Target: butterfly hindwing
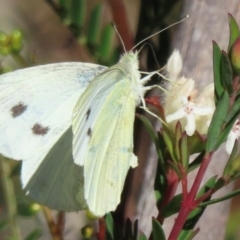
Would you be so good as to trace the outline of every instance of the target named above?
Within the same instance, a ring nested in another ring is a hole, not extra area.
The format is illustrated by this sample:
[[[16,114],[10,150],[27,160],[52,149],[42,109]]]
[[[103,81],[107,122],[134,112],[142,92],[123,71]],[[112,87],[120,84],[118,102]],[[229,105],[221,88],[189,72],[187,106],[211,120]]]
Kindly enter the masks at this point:
[[[70,211],[78,211],[87,208],[86,202],[84,198],[83,173],[83,168],[75,164],[72,155],[72,142],[73,136],[71,126],[60,138],[56,143],[50,150],[43,160],[41,158],[41,163],[36,170],[34,174],[29,180],[25,188],[28,194],[29,195],[40,203],[49,207],[53,209],[59,210]],[[31,168],[31,160],[29,164],[28,160],[22,162],[22,175],[27,175]]]

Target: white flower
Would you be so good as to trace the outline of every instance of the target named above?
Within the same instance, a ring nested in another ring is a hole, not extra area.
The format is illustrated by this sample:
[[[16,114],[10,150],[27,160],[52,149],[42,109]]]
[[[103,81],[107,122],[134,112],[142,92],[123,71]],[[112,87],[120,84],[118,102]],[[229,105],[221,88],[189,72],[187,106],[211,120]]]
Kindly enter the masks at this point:
[[[195,103],[190,101],[190,98],[188,98],[185,96],[181,96],[182,106],[182,107],[172,114],[166,116],[166,119],[167,123],[177,120],[180,120],[184,118],[186,119],[185,128],[187,135],[192,136],[194,133],[196,129],[196,117],[198,116],[202,116],[210,114],[213,111],[211,107],[198,107]]]
[[[194,87],[195,83],[194,80],[183,77],[179,78],[178,76],[182,67],[182,62],[181,58],[180,53],[175,51],[170,58],[167,64],[168,76],[173,78],[168,79],[172,82],[168,85],[168,93],[166,94],[164,106],[164,111],[169,128],[174,131],[177,121],[180,121],[181,125],[185,129],[187,134],[190,136],[192,136],[196,130],[201,134],[206,134],[215,108],[214,99],[214,86],[215,85],[211,84],[204,88],[201,94],[197,98],[197,91]],[[178,62],[179,68],[177,65]]]
[[[239,138],[240,134],[240,120],[237,120],[233,126],[233,127],[228,136],[226,144],[226,150],[229,155],[231,154],[235,141],[236,140]]]

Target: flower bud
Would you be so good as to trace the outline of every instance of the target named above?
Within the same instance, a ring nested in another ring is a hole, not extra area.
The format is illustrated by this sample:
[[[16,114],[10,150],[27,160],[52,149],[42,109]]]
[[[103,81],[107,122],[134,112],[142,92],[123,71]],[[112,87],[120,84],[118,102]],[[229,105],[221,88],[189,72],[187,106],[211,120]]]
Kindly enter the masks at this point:
[[[82,234],[85,239],[89,239],[93,236],[94,232],[94,230],[92,226],[88,225],[87,225],[81,229],[81,232]]]
[[[234,43],[231,49],[230,56],[231,62],[234,70],[238,73],[240,73],[240,37],[238,37]]]

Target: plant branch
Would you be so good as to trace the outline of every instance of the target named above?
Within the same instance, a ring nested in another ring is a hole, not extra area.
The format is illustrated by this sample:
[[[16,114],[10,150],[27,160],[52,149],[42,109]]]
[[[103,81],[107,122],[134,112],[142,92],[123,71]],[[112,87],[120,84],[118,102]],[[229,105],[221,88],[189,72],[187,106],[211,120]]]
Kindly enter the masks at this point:
[[[188,216],[191,212],[193,209],[197,207],[195,200],[196,195],[198,191],[204,175],[213,155],[213,151],[212,153],[206,153],[201,164],[194,182],[190,191],[186,198],[182,203],[180,210],[174,225],[170,234],[168,240],[176,240],[183,227]]]
[[[8,216],[9,221],[11,230],[12,238],[12,239],[16,240],[20,240],[21,238],[20,230],[19,229],[16,218],[17,212],[17,206],[13,183],[11,178],[10,177],[11,170],[9,161],[8,161],[2,156],[0,156],[0,163],[2,171],[3,190],[4,192],[5,200],[7,208]]]

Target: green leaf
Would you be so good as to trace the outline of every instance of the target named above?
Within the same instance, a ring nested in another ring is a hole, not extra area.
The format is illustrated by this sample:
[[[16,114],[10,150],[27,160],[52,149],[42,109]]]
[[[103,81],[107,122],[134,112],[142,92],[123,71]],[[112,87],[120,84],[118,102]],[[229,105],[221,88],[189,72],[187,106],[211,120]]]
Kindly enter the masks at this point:
[[[188,136],[188,147],[190,155],[204,151],[205,151],[206,145],[206,139],[205,139],[197,132],[195,132],[192,136]]]
[[[102,5],[98,4],[93,10],[91,14],[88,26],[87,42],[92,45],[96,45],[98,43],[100,30],[101,25],[102,11]]]
[[[221,66],[221,79],[224,89],[226,89],[228,91],[229,95],[231,95],[233,91],[233,72],[231,62],[226,52],[222,51]]]
[[[192,240],[197,234],[200,230],[199,228],[195,230],[182,230],[178,238],[178,240]]]
[[[79,28],[83,27],[85,19],[86,11],[86,0],[71,0],[71,4],[70,15],[71,21],[75,26]]]
[[[155,133],[155,131],[152,124],[144,115],[138,114],[137,113],[137,117],[141,120],[144,125],[144,126],[149,134],[151,138],[151,139],[154,143],[156,147],[156,149],[159,149],[160,148],[158,139]]]
[[[166,146],[172,159],[176,162],[176,160],[177,160],[175,156],[173,143],[170,135],[165,129],[162,129],[162,136],[164,140]]]
[[[148,240],[146,236],[142,233],[141,232],[138,238],[138,240]]]
[[[231,109],[226,117],[225,121],[228,125],[232,120],[232,119],[236,119],[240,113],[240,95],[238,95],[235,100],[233,105]]]
[[[188,138],[186,132],[184,132],[181,139],[180,140],[179,144],[180,152],[180,157],[182,165],[187,171],[188,169],[189,161],[189,157],[188,142]]]
[[[163,149],[165,146],[165,144],[160,144],[164,142],[160,134],[159,133],[159,138],[156,136],[155,131],[151,122],[144,116],[140,114],[137,114],[137,117],[141,120],[143,124],[151,138],[151,139],[154,143],[157,151],[161,166],[162,168],[164,165],[164,160],[161,149]]]
[[[40,238],[42,234],[42,230],[38,229],[37,229],[33,231],[29,234],[28,235],[25,239],[24,237],[24,240],[36,240]]]
[[[178,194],[172,198],[169,202],[164,208],[161,215],[162,215],[163,218],[167,218],[174,214],[178,213],[179,212],[182,200],[182,193],[180,194]]]
[[[236,156],[238,152],[238,145],[237,141],[236,141],[233,148],[232,152],[224,169],[223,176],[224,177],[228,176],[230,171],[231,171],[231,166],[236,157]]]
[[[240,189],[237,190],[232,192],[224,196],[219,198],[213,199],[209,201],[204,202],[199,205],[200,207],[204,207],[217,203],[224,201],[225,201],[234,197],[240,195]]]
[[[107,238],[109,240],[114,240],[114,223],[113,218],[111,214],[112,213],[110,213],[106,215],[105,218],[106,229],[107,231],[106,230]]]
[[[105,62],[108,61],[111,56],[111,53],[113,44],[113,40],[115,33],[115,32],[111,24],[108,24],[103,30],[102,32],[100,44],[99,51],[99,58],[101,62]]]
[[[224,123],[228,112],[229,104],[229,96],[227,92],[228,91],[224,91],[220,98],[218,102],[214,113],[212,119],[211,123],[208,130],[206,146],[206,150],[207,152],[211,152],[217,148],[219,144],[219,137],[221,133],[223,124]]]
[[[166,238],[164,232],[164,230],[163,230],[161,225],[160,224],[157,220],[153,218],[152,220],[153,236],[153,240],[165,240]]]
[[[229,25],[230,31],[229,42],[228,49],[228,53],[230,52],[231,48],[235,41],[238,37],[239,35],[240,37],[240,32],[239,27],[236,21],[232,15],[230,14],[228,14]]]
[[[175,154],[177,159],[180,159],[180,154],[179,143],[183,133],[182,130],[180,122],[178,121],[175,128]]]
[[[219,47],[215,41],[213,41],[213,68],[214,78],[215,96],[216,100],[218,100],[222,94],[224,89],[221,81],[221,69],[220,69],[222,53]]]

